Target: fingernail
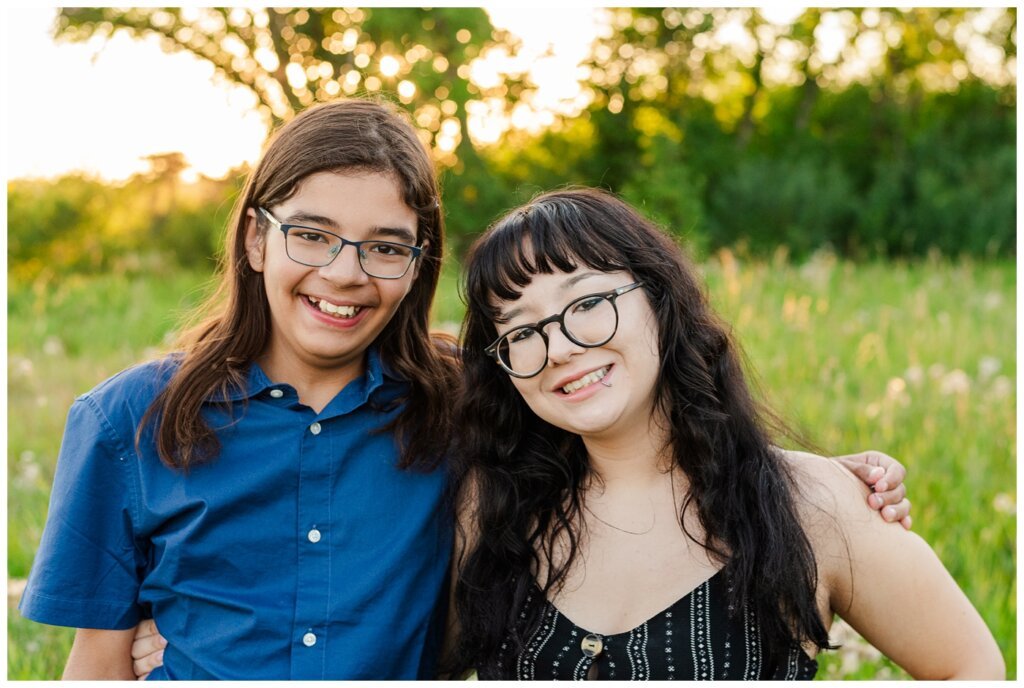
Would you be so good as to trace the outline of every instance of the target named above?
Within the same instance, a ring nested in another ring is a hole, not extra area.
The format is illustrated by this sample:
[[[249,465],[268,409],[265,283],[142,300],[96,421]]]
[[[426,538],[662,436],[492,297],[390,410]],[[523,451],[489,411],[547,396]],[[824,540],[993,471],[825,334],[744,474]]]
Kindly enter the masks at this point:
[[[871,469],[868,476],[869,478],[874,479],[880,477],[884,474],[884,470],[880,467],[876,467]]]
[[[881,496],[877,494],[873,494],[871,497],[871,501],[872,505],[876,508],[882,508],[883,504],[883,500]]]
[[[166,637],[165,639],[162,635],[158,637],[158,645],[161,647],[166,647],[167,643]]]
[[[888,488],[887,482],[884,480],[880,480],[874,485],[874,489],[878,492],[885,492]]]
[[[161,664],[164,656],[164,652],[165,651],[161,650],[156,653],[156,658]]]
[[[888,507],[883,510],[883,518],[888,521],[894,520],[896,513],[894,507]]]
[[[902,522],[905,529],[910,530],[912,526],[912,518],[908,515]]]

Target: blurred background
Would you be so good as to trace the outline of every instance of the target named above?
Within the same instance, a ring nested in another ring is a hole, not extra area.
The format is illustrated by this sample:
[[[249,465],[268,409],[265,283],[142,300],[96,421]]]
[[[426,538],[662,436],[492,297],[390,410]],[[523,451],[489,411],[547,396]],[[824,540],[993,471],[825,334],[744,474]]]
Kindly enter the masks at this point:
[[[980,611],[1001,645],[1010,677],[1016,677],[1016,360],[1016,11],[1012,9],[522,9],[490,8],[211,9],[141,8],[7,9],[8,94],[8,678],[59,678],[73,632],[27,622],[14,610],[41,535],[65,414],[73,398],[124,367],[168,350],[183,317],[208,291],[231,206],[270,129],[315,102],[350,96],[382,96],[405,108],[434,154],[442,178],[449,247],[434,319],[438,327],[456,329],[463,310],[457,290],[460,257],[476,234],[500,213],[545,189],[567,184],[597,185],[618,193],[679,238],[701,264],[714,306],[731,322],[770,404],[828,452],[883,449],[907,465],[915,530],[928,540]],[[905,678],[902,672],[841,623],[833,635],[845,647],[822,658],[819,678]]]

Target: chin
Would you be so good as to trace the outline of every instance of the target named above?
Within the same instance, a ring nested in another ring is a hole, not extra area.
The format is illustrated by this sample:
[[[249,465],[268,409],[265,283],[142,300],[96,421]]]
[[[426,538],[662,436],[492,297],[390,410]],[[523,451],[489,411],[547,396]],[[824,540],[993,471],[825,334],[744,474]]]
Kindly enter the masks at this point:
[[[578,420],[561,424],[554,423],[564,429],[585,438],[588,437],[598,437],[615,431],[615,419],[598,419],[596,418],[583,421]]]

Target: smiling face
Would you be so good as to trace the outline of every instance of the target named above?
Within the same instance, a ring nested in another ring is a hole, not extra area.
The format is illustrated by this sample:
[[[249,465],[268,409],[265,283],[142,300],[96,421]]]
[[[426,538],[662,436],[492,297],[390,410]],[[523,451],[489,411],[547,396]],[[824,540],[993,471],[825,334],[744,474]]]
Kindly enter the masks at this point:
[[[360,266],[355,246],[345,246],[329,266],[309,267],[287,257],[285,235],[273,225],[264,233],[257,227],[255,210],[250,208],[246,239],[247,256],[252,269],[262,273],[271,315],[271,334],[261,362],[272,379],[299,377],[326,371],[351,379],[362,373],[365,352],[386,326],[415,282],[419,258],[400,279],[380,279],[367,276]],[[279,222],[325,229],[352,241],[375,239],[412,244],[417,240],[417,215],[404,201],[395,179],[381,173],[349,173],[319,172],[303,179],[288,199],[267,209]]]
[[[511,382],[535,414],[552,425],[588,438],[613,439],[617,436],[646,430],[655,406],[655,390],[659,368],[657,321],[642,289],[635,289],[617,298],[618,327],[613,338],[599,347],[587,348],[571,342],[554,322],[543,328],[548,338],[548,362],[538,375],[526,379],[512,377]],[[494,323],[499,336],[521,325],[535,323],[561,311],[571,302],[585,295],[613,290],[637,281],[626,271],[603,272],[582,266],[571,272],[556,271],[551,274],[535,274],[516,300],[494,300],[504,322]],[[496,367],[495,374],[506,374]]]

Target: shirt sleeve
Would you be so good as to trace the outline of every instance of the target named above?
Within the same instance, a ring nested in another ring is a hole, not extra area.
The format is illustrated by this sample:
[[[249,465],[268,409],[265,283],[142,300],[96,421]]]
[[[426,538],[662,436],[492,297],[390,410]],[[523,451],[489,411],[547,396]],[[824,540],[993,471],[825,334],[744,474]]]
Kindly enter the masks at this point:
[[[57,464],[46,525],[19,608],[26,618],[53,625],[113,630],[131,628],[143,617],[137,600],[145,559],[135,544],[132,525],[133,504],[137,494],[129,445],[120,439],[107,417],[91,396],[78,398],[70,409]]]

